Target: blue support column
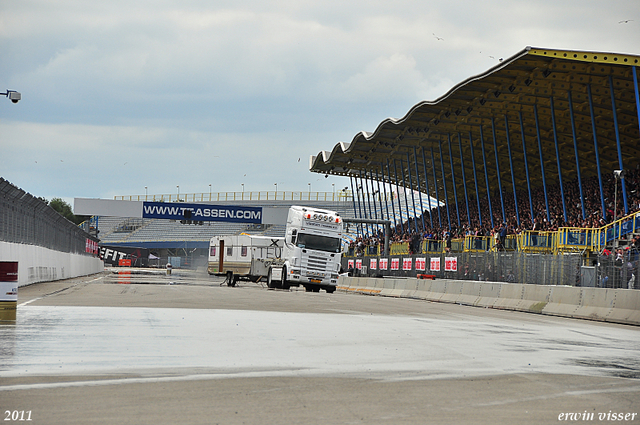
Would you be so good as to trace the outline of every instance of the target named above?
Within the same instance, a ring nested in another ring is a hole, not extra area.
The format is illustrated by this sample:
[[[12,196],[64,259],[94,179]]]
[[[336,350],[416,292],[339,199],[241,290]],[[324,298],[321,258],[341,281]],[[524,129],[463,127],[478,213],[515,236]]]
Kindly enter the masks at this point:
[[[400,164],[402,175],[402,179],[404,196],[405,202],[407,221],[407,232],[411,234],[410,217],[410,210],[408,205],[407,188],[406,179],[405,175],[403,162],[401,158],[400,160]],[[414,213],[415,215],[415,210]],[[415,223],[414,226],[415,228]]]
[[[356,210],[356,192],[354,191],[353,178],[352,176],[349,176],[350,180],[351,187],[352,193],[353,206],[354,210],[354,215],[356,218],[359,217],[358,210]],[[357,236],[361,236],[361,232],[360,230],[361,224],[356,224],[356,232]],[[358,199],[358,203],[359,205],[359,201]]]
[[[391,199],[393,216],[394,224],[394,231],[396,231],[398,223],[397,222],[396,215],[395,206],[393,198],[392,183],[390,169],[390,163],[388,158],[387,160],[387,167],[388,173],[389,179],[388,177],[391,194]],[[397,180],[394,174],[394,180],[398,181]]]
[[[356,179],[356,183],[358,187],[357,187],[361,194],[362,198],[362,207],[363,213],[362,218],[367,219],[369,218],[367,212],[367,206],[365,196],[365,190],[363,181],[362,176],[362,171],[360,170],[358,171],[359,175],[359,182],[358,180],[358,176]],[[370,230],[369,225],[370,224],[365,224],[364,223],[363,228],[366,232],[367,236],[368,235]]]
[[[441,148],[442,143],[443,142],[439,141],[439,148],[441,167],[443,186],[444,191],[447,214],[448,229],[450,232],[451,228],[451,224],[449,207],[448,200],[448,194],[446,184],[445,174],[444,167],[442,151],[442,146]]]
[[[486,157],[485,150],[485,146],[483,134],[483,129],[481,124],[480,126],[480,131],[481,147],[484,167],[486,187],[487,189],[487,195],[489,207],[489,211],[491,226],[493,228],[495,227],[494,223],[494,219],[492,211],[492,206],[490,188],[488,173]]]
[[[633,65],[632,69],[635,93],[636,104],[639,126],[640,128],[640,91],[637,74],[637,67]]]
[[[613,79],[611,75],[609,75],[609,82],[611,98],[612,106],[612,110],[614,122],[614,127],[616,138],[618,156],[619,164],[619,169],[624,170],[621,148],[619,130],[617,115],[617,111],[615,101]],[[622,190],[624,205],[625,215],[630,213],[629,212],[625,180],[624,176],[622,176],[621,181]]]
[[[465,169],[464,164],[463,153],[461,139],[461,134],[458,132],[459,148],[461,164],[462,177],[464,189],[465,202],[466,206],[467,216],[469,228],[471,228],[470,214],[469,205],[468,195],[466,183]]]
[[[390,220],[390,216],[388,206],[388,199],[386,189],[386,185],[384,173],[384,167],[382,163],[380,163],[382,176],[381,182],[382,181],[383,194],[385,203],[386,217],[387,220]],[[380,182],[380,179],[378,175],[378,172],[376,170],[376,175]]]
[[[563,187],[562,174],[559,151],[559,146],[557,133],[557,129],[555,117],[555,111],[553,97],[550,97],[550,104],[552,121],[553,131],[555,146],[557,160],[557,164],[559,179],[559,183],[561,194],[561,198],[563,207],[564,219],[566,225],[568,221],[568,217],[566,207]]]
[[[548,199],[548,195],[546,183],[543,154],[541,144],[541,138],[540,131],[538,114],[537,109],[537,105],[534,104],[534,115],[536,127],[537,141],[539,153],[541,170],[541,174],[542,178],[545,201],[546,212],[547,222],[550,222],[550,211]]]
[[[431,203],[431,198],[429,188],[427,171],[426,167],[425,148],[421,147],[423,163],[423,170],[425,177],[425,183],[427,198],[429,209],[429,215],[430,227],[433,228],[432,208]]]
[[[370,180],[367,174],[366,169],[364,173],[364,174],[367,193],[367,200],[369,212],[369,219],[373,219],[374,217],[375,206],[372,207],[371,191],[370,184]],[[372,229],[375,226],[371,225]]]
[[[526,141],[522,113],[520,110],[519,114],[519,118],[521,134],[523,147],[524,160],[526,175],[527,184],[529,201],[531,221],[532,225],[534,223],[535,215],[533,207],[532,196],[528,166],[527,150],[526,145]]]
[[[376,205],[376,201],[375,197],[376,193],[379,195],[379,189],[378,192],[374,192],[371,196],[372,196],[373,214],[373,218],[377,220],[378,218],[378,208]],[[370,180],[371,184],[371,188],[374,189],[374,184],[373,173],[371,169],[369,171],[369,175],[368,179]],[[376,236],[377,235],[379,227],[379,226],[380,225],[377,224],[373,225]],[[378,195],[378,201],[380,198]]]
[[[407,153],[407,168],[409,180],[409,190],[411,191],[411,195],[414,215],[414,229],[418,234],[417,223],[417,214],[415,201],[415,197],[413,187],[412,178],[411,167],[410,156],[408,152]]]
[[[371,195],[372,199],[370,204],[373,211],[373,215],[371,217],[377,220],[378,218],[378,210],[376,207],[376,203],[375,190]],[[371,182],[371,190],[373,190],[373,173],[370,169],[369,171],[369,175],[367,178],[367,188],[369,188],[369,182]],[[367,173],[365,170],[365,175],[366,177]],[[371,215],[371,212],[368,214]]]
[[[476,196],[478,212],[479,225],[482,226],[482,217],[480,201],[480,195],[478,189],[477,174],[475,161],[474,154],[474,149],[472,139],[472,133],[470,129],[469,134],[469,139],[471,152],[472,164],[474,175],[474,180]]]
[[[368,214],[367,213],[367,202],[365,196],[365,184],[362,177],[362,170],[359,170],[359,185],[357,179],[356,182],[358,185],[362,195],[362,207],[364,215],[362,216],[366,219],[370,218]],[[366,230],[366,234],[370,236],[371,229],[371,225],[370,224],[366,224],[363,226]]]
[[[458,229],[460,226],[460,219],[459,208],[458,204],[459,204],[457,196],[457,191],[455,179],[455,173],[453,165],[451,139],[450,134],[448,134],[448,145],[449,151],[450,165],[452,176],[452,183],[454,194],[455,205],[456,209],[457,219]]]
[[[582,214],[583,221],[586,219],[586,215],[584,203],[584,198],[581,179],[580,165],[579,160],[577,139],[572,99],[571,92],[569,89],[567,93],[569,105],[569,111],[572,130],[572,134],[573,138],[576,163],[576,167],[579,186],[580,198]]]
[[[592,127],[594,145],[595,157],[597,167],[598,179],[599,184],[602,215],[603,220],[607,220],[606,208],[604,198],[604,192],[599,153],[597,138],[595,115],[593,106],[593,102],[591,88],[590,84],[587,84],[587,89],[589,104]]]
[[[516,186],[514,171],[513,167],[512,154],[510,147],[510,136],[508,120],[508,116],[505,114],[505,125],[506,137],[510,167],[512,182],[513,191],[514,203],[516,214],[517,225],[520,226],[520,221],[518,204]]]
[[[419,174],[417,156],[417,149],[415,145],[414,147],[414,158],[416,175],[417,181],[417,185],[419,196],[422,223],[422,227],[423,231],[426,229],[424,219],[425,212],[422,200],[422,195],[421,184],[419,176]]]
[[[401,230],[404,234],[404,229],[402,213],[401,206],[400,196],[398,182],[397,168],[396,161],[397,160],[393,159],[394,169],[394,173],[395,177],[397,194],[398,198],[398,212]]]
[[[496,168],[498,184],[499,191],[501,204],[502,218],[502,222],[506,222],[506,218],[501,180],[501,175],[499,163],[499,157],[497,147],[497,140],[495,126],[494,118],[492,116],[491,120],[492,132],[493,138],[494,150],[496,161]]]
[[[438,226],[442,228],[442,221],[441,216],[440,205],[441,201],[440,201],[438,188],[436,172],[433,149],[431,146],[431,151],[432,167],[434,178],[434,185],[435,189],[436,199],[438,203],[437,205],[438,219]]]

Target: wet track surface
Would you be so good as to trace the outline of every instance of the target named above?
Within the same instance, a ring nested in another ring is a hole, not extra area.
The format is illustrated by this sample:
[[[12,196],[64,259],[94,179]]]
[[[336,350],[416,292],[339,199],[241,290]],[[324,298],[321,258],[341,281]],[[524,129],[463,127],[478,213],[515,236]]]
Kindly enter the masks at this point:
[[[472,379],[490,376],[567,375],[588,377],[633,378],[627,381],[636,395],[640,390],[640,328],[428,302],[338,293],[334,294],[268,290],[257,283],[241,283],[237,288],[226,287],[221,279],[190,272],[177,272],[170,276],[160,271],[139,273],[107,273],[103,276],[20,290],[17,323],[0,325],[0,400],[9,393],[60,388],[205,381],[232,378],[329,378],[374,379],[383,382],[406,382],[418,380]]]

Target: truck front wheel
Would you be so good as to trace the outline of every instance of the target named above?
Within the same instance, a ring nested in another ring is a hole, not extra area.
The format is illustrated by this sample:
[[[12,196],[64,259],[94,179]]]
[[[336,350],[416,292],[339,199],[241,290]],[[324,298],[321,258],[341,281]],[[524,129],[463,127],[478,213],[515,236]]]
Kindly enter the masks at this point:
[[[333,293],[335,291],[336,287],[334,286],[326,286],[325,289],[327,293]]]

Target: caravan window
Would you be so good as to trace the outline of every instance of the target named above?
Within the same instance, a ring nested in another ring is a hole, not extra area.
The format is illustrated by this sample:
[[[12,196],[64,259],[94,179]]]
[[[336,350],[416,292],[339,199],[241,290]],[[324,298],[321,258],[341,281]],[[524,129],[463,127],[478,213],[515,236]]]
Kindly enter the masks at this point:
[[[214,257],[216,254],[216,246],[211,246],[210,249],[210,256]]]
[[[233,254],[233,246],[229,246],[226,251],[227,251],[226,255],[228,256],[232,256]]]
[[[246,257],[247,255],[247,248],[246,246],[242,246],[241,249],[241,255],[242,257]]]

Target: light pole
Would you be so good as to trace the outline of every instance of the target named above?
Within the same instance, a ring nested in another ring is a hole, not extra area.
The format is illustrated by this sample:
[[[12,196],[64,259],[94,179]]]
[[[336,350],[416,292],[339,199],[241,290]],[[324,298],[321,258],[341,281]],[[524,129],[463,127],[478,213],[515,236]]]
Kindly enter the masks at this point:
[[[145,186],[145,201],[147,200],[148,194],[147,186]]]
[[[177,187],[177,197],[179,203],[180,199],[179,185],[175,186]]]
[[[614,198],[614,223],[617,219],[617,188],[618,180],[624,178],[625,172],[624,170],[614,170],[615,185]]]
[[[13,90],[8,90],[4,93],[0,93],[0,95],[4,95],[12,101],[12,103],[18,103],[19,100],[21,100],[21,93]]]
[[[209,184],[209,190],[210,194],[209,201],[211,201],[212,193],[212,184]]]

